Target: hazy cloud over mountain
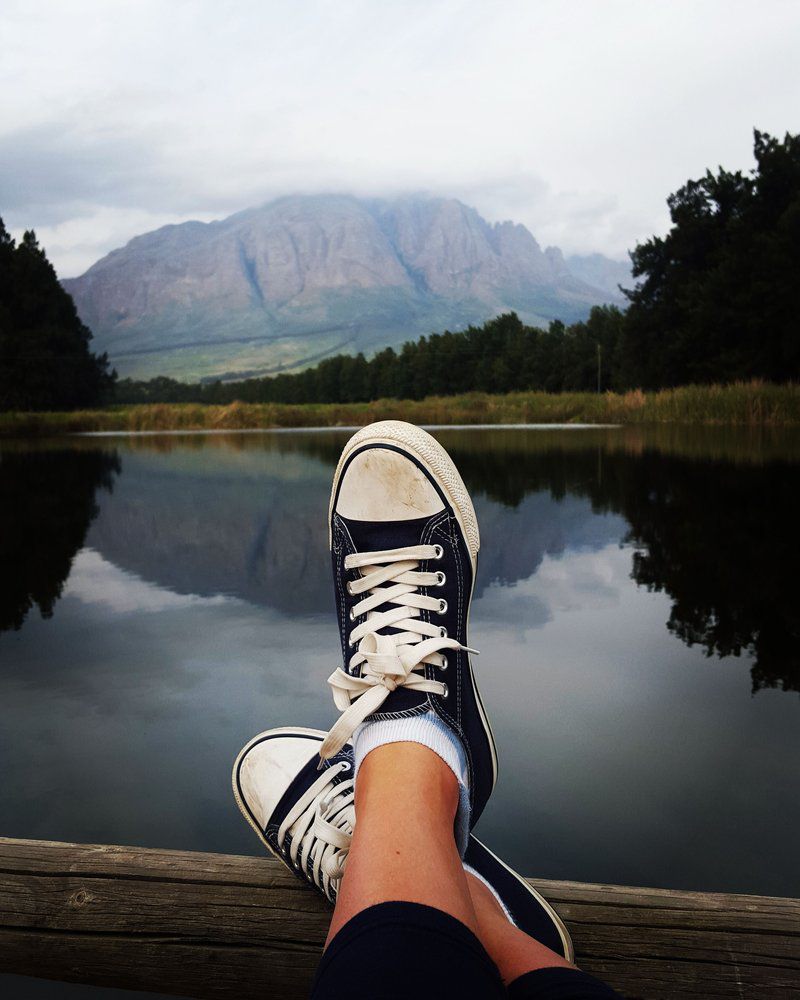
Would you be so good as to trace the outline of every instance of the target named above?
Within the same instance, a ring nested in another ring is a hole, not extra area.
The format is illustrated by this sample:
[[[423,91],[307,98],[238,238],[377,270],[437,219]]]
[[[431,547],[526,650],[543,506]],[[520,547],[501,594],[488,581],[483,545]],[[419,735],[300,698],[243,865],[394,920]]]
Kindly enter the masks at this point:
[[[767,6],[726,0],[648,5],[627,2],[546,4],[515,0],[493,5],[476,0],[362,0],[238,3],[79,0],[70,4],[8,0],[0,13],[4,52],[0,73],[5,93],[15,95],[0,111],[0,211],[15,230],[34,225],[62,277],[73,275],[139,232],[191,218],[209,220],[283,194],[344,191],[363,196],[419,191],[461,198],[493,222],[508,219],[525,224],[541,241],[581,255],[599,251],[619,258],[637,240],[666,226],[665,195],[709,166],[750,167],[752,126],[779,134],[796,128],[800,94],[795,48],[800,26],[799,5],[775,0]]]

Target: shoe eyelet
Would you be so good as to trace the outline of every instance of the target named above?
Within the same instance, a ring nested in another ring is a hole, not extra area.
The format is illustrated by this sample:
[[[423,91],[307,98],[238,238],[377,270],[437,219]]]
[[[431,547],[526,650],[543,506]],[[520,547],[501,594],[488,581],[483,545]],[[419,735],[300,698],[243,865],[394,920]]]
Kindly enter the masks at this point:
[[[448,609],[448,602],[444,599],[439,599],[439,607],[437,613],[441,615],[446,613]]]
[[[449,691],[448,686],[445,682],[444,686],[444,690],[442,696],[443,699],[447,699],[449,695]]]
[[[349,619],[351,622],[356,620],[356,616],[354,612],[354,608],[351,608],[349,614]]]
[[[442,661],[439,667],[439,669],[443,672],[447,670],[448,668],[448,664],[446,656],[442,656]]]
[[[433,559],[439,560],[443,557],[444,553],[443,547],[437,543],[434,547],[434,554]]]
[[[440,637],[444,638],[448,637],[448,631],[446,627],[444,626],[440,626],[439,630],[440,634]]]
[[[352,588],[352,584],[349,580],[346,585],[346,590],[349,596],[353,594]]]
[[[444,572],[439,571],[436,575],[437,575],[437,581],[436,586],[443,586],[446,581],[446,576]]]
[[[341,773],[346,773],[352,769],[352,764],[348,761],[342,761],[340,768]]]

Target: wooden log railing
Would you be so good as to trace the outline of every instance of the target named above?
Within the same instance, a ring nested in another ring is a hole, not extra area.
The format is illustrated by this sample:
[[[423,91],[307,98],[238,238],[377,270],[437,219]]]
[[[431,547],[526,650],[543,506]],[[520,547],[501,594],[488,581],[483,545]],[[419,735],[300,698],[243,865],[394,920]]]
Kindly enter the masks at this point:
[[[0,972],[204,998],[299,998],[307,995],[331,913],[325,903],[272,859],[121,847],[0,839]],[[749,997],[772,1000],[800,997],[800,900],[746,895],[703,893],[533,880],[564,918],[572,933],[580,966],[605,979],[627,997],[663,1000],[686,997]]]

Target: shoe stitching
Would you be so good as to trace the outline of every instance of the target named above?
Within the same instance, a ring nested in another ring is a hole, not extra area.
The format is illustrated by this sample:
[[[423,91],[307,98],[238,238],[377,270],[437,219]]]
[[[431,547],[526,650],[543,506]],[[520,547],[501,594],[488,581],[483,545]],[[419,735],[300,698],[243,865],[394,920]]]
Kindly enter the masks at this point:
[[[346,668],[347,660],[346,652],[347,648],[347,632],[345,622],[345,600],[342,587],[344,535],[340,521],[335,516],[334,520],[335,526],[340,539],[340,544],[337,556],[337,566],[336,579],[337,591],[339,595],[338,608],[340,623],[340,630],[343,661]]]
[[[332,522],[334,527],[333,538],[333,550],[339,555],[341,551],[341,533],[342,535],[341,524],[338,516],[334,511]]]
[[[462,699],[462,672],[469,668],[462,651],[456,651],[456,676],[455,681],[457,701],[457,712],[456,716],[445,708],[442,699],[438,699],[438,704],[434,705],[435,710],[445,722],[451,726],[460,738],[466,753],[470,786],[470,796],[473,803],[475,795],[475,772],[470,745],[461,722],[463,716]],[[454,551],[457,572],[458,592],[458,604],[459,622],[462,622],[463,608],[463,570],[461,564],[461,553],[458,546],[458,537],[456,533],[457,519],[450,518],[450,537],[443,532],[439,532],[451,545]],[[464,630],[463,641],[467,642],[466,629],[466,624],[464,620]]]
[[[346,600],[343,587],[344,572],[344,557],[348,554],[357,550],[351,534],[347,526],[338,515],[333,515],[342,538],[342,543],[339,561],[337,566],[336,581],[340,599],[340,616],[342,643],[342,653],[344,669],[349,672],[348,641],[349,637],[347,625],[347,617],[345,612]]]
[[[423,544],[429,542],[435,533],[441,534],[438,527],[449,517],[449,513],[446,508],[441,513],[430,520],[423,531],[421,541]],[[430,679],[436,679],[434,666],[431,664],[425,665],[425,676]],[[433,703],[430,694],[426,695],[426,702],[432,709]],[[430,612],[426,610],[423,613],[425,621],[430,622]],[[429,569],[429,561],[425,561],[425,570]]]
[[[430,704],[427,699],[426,701],[415,707],[392,713],[373,713],[368,717],[368,721],[388,721],[401,718],[410,718],[419,715],[426,714],[430,709]]]
[[[450,522],[450,528],[453,539],[453,547],[458,555],[456,562],[458,578],[458,619],[460,624],[464,629],[462,641],[466,642],[466,622],[463,615],[463,568],[461,564],[461,559],[458,547],[458,541],[455,536],[455,517]],[[464,659],[458,651],[457,655],[459,662],[459,668],[457,672],[457,706],[459,725],[460,727],[463,714],[462,709],[462,687],[461,678],[463,666],[461,661]]]
[[[340,517],[337,513],[336,516],[338,520],[342,531],[349,543],[352,547],[351,551],[354,552],[358,551],[349,529],[348,527]]]

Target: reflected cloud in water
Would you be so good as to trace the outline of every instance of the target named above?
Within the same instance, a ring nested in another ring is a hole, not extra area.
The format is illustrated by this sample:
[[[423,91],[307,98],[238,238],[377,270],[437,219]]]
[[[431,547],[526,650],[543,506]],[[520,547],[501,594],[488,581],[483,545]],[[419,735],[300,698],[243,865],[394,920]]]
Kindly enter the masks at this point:
[[[630,585],[630,552],[611,544],[598,552],[569,552],[524,584],[487,593],[474,612],[473,641],[483,652],[479,662],[482,691],[495,727],[501,763],[500,780],[478,831],[491,843],[502,844],[509,862],[564,879],[792,894],[800,887],[800,871],[795,848],[800,817],[795,791],[800,777],[796,700],[771,690],[754,699],[724,661],[706,661],[701,651],[677,643],[662,626],[669,599]],[[535,617],[528,628],[521,591],[547,610],[547,622]],[[505,591],[517,592],[514,621],[501,617]],[[588,584],[595,579],[603,582],[598,592]]]
[[[331,715],[324,680],[331,669],[336,640],[335,623],[313,618],[302,627],[291,618],[235,598],[176,594],[121,571],[89,550],[75,560],[74,574],[58,608],[58,630],[36,620],[4,650],[0,694],[4,722],[0,739],[4,761],[3,805],[4,833],[11,835],[225,850],[253,848],[237,828],[229,808],[230,765],[241,743],[256,731],[300,717],[307,725],[325,724]]]
[[[116,567],[91,548],[82,550],[74,560],[68,584],[63,593],[64,597],[75,598],[85,604],[102,606],[117,614],[148,613],[181,608],[213,606],[226,603],[227,599],[224,595],[205,597],[193,594],[178,594],[141,579]]]
[[[741,456],[741,443],[727,435],[717,451],[618,432],[447,432],[441,433],[476,497],[483,542],[471,626],[481,684],[501,750],[501,778],[480,830],[510,861],[540,876],[780,893],[800,892],[800,865],[794,849],[798,826],[797,699],[766,688],[751,698],[748,670],[756,686],[796,686],[797,611],[790,599],[794,491],[800,486],[795,460]],[[259,850],[231,803],[228,768],[242,742],[262,729],[289,723],[328,728],[335,715],[325,682],[337,659],[325,520],[331,471],[346,433],[83,441],[70,447],[5,450],[0,461],[0,499],[16,556],[33,555],[23,587],[2,564],[5,633],[0,636],[0,749],[4,776],[0,805],[6,835],[251,852]],[[50,494],[20,504],[20,488],[36,494],[46,484]],[[38,602],[51,620],[27,613]]]

